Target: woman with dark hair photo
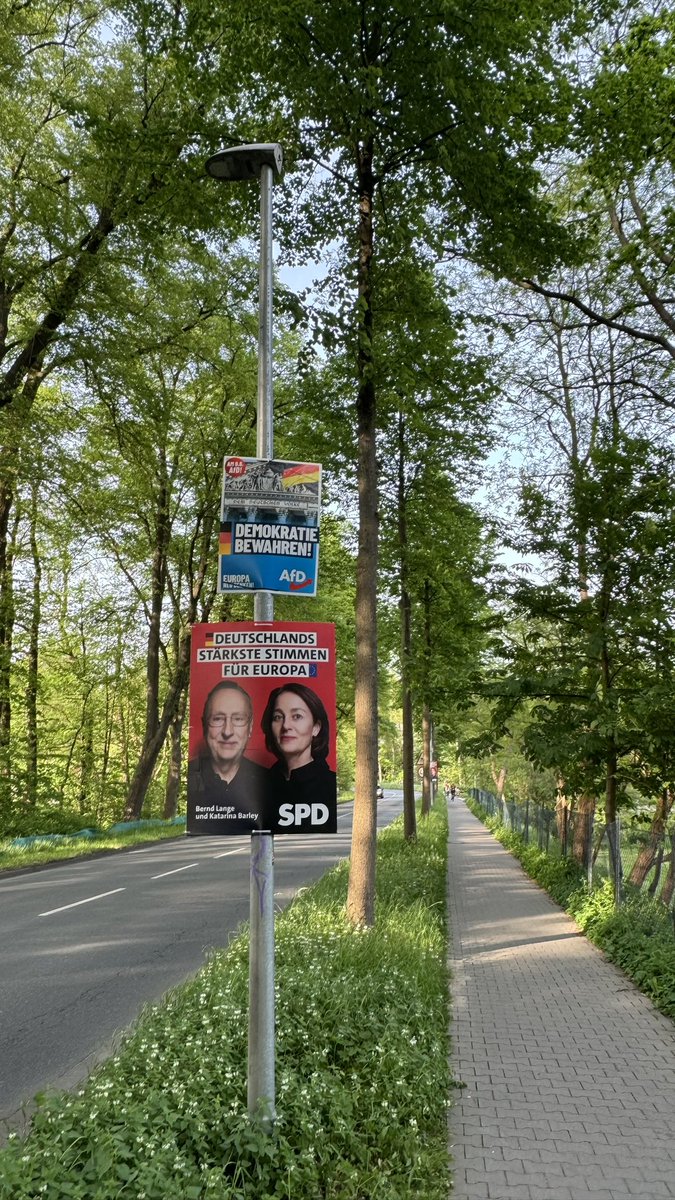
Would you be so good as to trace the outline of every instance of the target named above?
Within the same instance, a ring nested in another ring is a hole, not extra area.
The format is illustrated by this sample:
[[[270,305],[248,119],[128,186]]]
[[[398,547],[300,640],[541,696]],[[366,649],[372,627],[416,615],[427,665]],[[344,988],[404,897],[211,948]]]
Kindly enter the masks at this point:
[[[331,771],[326,761],[330,744],[329,720],[323,702],[315,692],[304,684],[290,681],[276,688],[270,694],[261,722],[267,749],[276,756],[277,761],[269,770],[271,798],[277,811],[282,804],[325,804],[334,813],[337,793],[335,772]]]

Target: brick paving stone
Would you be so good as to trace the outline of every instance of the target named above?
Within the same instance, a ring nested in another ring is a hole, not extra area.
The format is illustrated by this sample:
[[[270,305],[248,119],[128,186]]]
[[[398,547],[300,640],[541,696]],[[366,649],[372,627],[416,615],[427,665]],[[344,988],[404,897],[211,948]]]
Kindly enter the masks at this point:
[[[573,922],[523,872],[520,866],[460,801],[450,805],[449,906],[452,929],[453,1072],[467,1087],[456,1089],[448,1126],[454,1162],[453,1200],[657,1200],[675,1196],[675,1144],[671,1120],[675,1107],[675,1024],[660,1013],[601,952],[580,935]]]

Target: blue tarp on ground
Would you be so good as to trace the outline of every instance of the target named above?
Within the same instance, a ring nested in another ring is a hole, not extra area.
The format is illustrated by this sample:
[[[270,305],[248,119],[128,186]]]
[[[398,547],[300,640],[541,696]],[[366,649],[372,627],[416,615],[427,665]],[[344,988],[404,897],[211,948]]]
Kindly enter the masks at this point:
[[[186,819],[185,816],[179,816],[168,821],[160,819],[144,819],[128,822],[119,822],[112,826],[107,832],[111,834],[146,828],[160,827],[164,827],[168,825],[174,825],[185,824]]]
[[[11,841],[10,845],[16,847],[27,846],[37,843],[35,842],[57,843],[69,840],[84,839],[92,839],[102,835],[100,830],[84,829],[74,833],[68,834],[39,834],[16,838]]]

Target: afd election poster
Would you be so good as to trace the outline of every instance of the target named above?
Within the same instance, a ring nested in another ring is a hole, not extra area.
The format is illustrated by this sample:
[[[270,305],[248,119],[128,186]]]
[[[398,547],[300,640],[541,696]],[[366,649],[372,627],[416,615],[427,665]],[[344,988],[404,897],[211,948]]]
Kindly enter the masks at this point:
[[[242,622],[193,625],[191,654],[187,834],[239,836],[259,829],[278,834],[336,833],[337,827],[335,627],[330,623]]]
[[[321,487],[321,468],[320,464],[246,458],[232,456],[224,459],[219,552],[218,589],[221,593],[266,591],[273,594],[315,596],[317,589]]]

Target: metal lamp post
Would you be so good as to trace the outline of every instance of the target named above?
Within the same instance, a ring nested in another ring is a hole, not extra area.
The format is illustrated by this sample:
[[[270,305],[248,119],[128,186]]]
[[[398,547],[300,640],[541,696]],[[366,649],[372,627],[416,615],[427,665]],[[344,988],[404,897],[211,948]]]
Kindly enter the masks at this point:
[[[248,1052],[248,1115],[260,1119],[265,1127],[270,1128],[275,1118],[275,1044],[273,835],[268,832],[253,832],[251,839],[250,884],[249,1021]],[[273,255],[272,250],[272,194],[274,175],[281,172],[283,161],[282,147],[275,143],[242,145],[221,150],[207,160],[206,169],[210,176],[227,182],[260,179],[259,353],[258,362],[257,431],[257,458],[273,459],[272,320]],[[254,621],[265,622],[273,621],[273,596],[267,592],[257,592],[254,598]]]

